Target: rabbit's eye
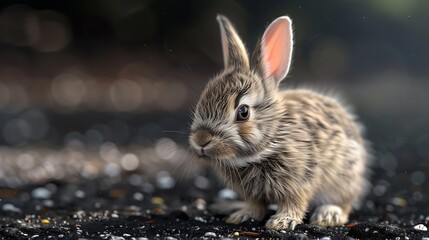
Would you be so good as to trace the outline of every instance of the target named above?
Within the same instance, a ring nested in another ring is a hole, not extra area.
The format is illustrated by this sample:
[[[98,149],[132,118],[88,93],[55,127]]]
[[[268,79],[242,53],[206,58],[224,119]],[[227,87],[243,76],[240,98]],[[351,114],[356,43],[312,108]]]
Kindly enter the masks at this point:
[[[247,105],[243,105],[239,106],[237,113],[236,120],[238,122],[240,122],[248,120],[250,115],[249,106]]]

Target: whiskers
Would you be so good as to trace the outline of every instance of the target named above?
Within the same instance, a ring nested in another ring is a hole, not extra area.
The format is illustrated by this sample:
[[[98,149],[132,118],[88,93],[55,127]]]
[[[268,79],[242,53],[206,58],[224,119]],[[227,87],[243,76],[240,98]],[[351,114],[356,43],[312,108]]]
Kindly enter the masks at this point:
[[[186,153],[184,157],[179,160],[174,168],[171,173],[172,175],[176,175],[176,172],[178,177],[178,178],[183,180],[187,183],[193,176],[192,171],[198,172],[200,171],[197,166],[198,166],[198,160],[196,156],[189,148],[185,148]]]
[[[240,184],[242,188],[242,191],[245,202],[247,202],[246,195],[247,194],[243,194],[246,192],[245,189],[244,185],[243,180],[241,177],[240,172],[239,174],[238,170],[233,164],[231,160],[232,159],[228,159],[228,161],[231,167],[230,168],[234,170],[240,181]]]
[[[167,133],[176,133],[180,134],[189,135],[189,132],[180,131],[174,130],[166,130],[162,132]]]

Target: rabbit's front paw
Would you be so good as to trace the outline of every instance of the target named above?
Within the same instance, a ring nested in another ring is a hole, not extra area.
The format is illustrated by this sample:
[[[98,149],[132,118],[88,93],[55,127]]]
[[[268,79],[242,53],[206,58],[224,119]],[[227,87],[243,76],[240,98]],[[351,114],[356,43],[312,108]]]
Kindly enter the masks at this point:
[[[303,222],[299,219],[297,219],[292,217],[287,214],[275,214],[268,220],[265,226],[269,229],[278,230],[294,230],[297,224],[299,224]]]
[[[242,209],[233,213],[227,218],[226,222],[232,224],[238,224],[246,221],[251,218],[250,213],[247,209]]]
[[[342,209],[338,206],[334,205],[322,205],[315,210],[310,220],[311,224],[327,227],[333,226],[337,226],[343,224],[347,222],[348,217],[347,215],[343,213]]]

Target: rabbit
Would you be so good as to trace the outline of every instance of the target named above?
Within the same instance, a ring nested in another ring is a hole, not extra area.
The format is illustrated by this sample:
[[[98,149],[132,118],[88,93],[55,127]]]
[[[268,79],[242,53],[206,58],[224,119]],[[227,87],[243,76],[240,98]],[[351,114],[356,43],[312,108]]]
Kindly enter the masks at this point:
[[[276,230],[292,230],[302,222],[309,208],[314,210],[309,223],[326,227],[345,224],[353,207],[361,201],[369,187],[368,176],[368,164],[370,156],[362,125],[357,121],[355,116],[335,98],[308,89],[292,89],[280,90],[279,85],[288,73],[292,59],[293,43],[292,20],[286,16],[279,17],[268,26],[251,58],[233,26],[225,16],[217,15],[220,28],[224,65],[224,71],[209,81],[202,93],[195,108],[189,138],[190,150],[200,158],[206,160],[222,180],[245,200],[245,206],[225,219],[227,223],[238,224],[251,218],[261,220],[265,219],[268,204],[277,204],[277,212],[266,221],[265,228]]]

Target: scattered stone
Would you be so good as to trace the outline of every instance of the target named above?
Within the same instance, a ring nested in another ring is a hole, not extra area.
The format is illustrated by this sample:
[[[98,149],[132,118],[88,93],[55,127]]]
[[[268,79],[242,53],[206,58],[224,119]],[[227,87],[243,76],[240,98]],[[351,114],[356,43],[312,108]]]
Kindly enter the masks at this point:
[[[397,206],[402,207],[408,206],[407,205],[407,200],[403,198],[397,197],[396,197],[392,199],[392,203]]]
[[[74,215],[73,213],[73,218],[77,219],[81,219],[85,217],[86,215],[85,211],[81,210],[77,211]]]
[[[308,236],[304,234],[300,233],[301,234],[296,234],[289,237],[288,240],[308,240]]]
[[[3,203],[2,209],[3,211],[8,212],[21,213],[21,209],[18,208],[14,205],[10,203],[5,203],[4,205]]]
[[[137,200],[138,201],[143,201],[144,199],[144,195],[142,193],[138,192],[137,192],[133,194],[133,199]]]
[[[34,189],[32,192],[32,197],[38,199],[49,199],[51,197],[52,193],[47,189],[43,187],[41,187]]]
[[[158,173],[156,178],[157,186],[161,189],[170,189],[174,187],[175,183],[175,179],[172,177],[170,175],[167,171],[162,171]]]
[[[218,194],[219,198],[224,199],[230,199],[232,200],[237,198],[237,195],[233,190],[226,188],[222,189]]]
[[[153,197],[151,200],[152,204],[157,205],[164,205],[165,202],[163,198],[159,197]]]
[[[237,237],[236,238],[240,236],[239,232],[234,232],[233,235],[233,237]]]
[[[54,205],[54,201],[50,200],[51,199],[47,199],[43,201],[43,204],[47,207],[53,207]]]
[[[164,239],[166,240],[176,240],[178,239],[170,236],[169,236]]]
[[[194,184],[197,188],[202,189],[208,189],[210,186],[210,182],[206,177],[202,176],[197,176],[194,180]]]
[[[77,190],[75,193],[75,195],[76,197],[81,199],[85,198],[86,195],[84,191],[80,190]]]
[[[212,232],[207,232],[203,235],[206,237],[216,237],[217,236],[216,233]]]
[[[207,203],[204,199],[200,198],[199,198],[195,200],[193,204],[193,205],[197,210],[202,211],[206,210],[206,207]]]
[[[43,224],[48,224],[51,222],[47,219],[42,219],[41,222]]]
[[[418,231],[428,231],[427,227],[426,226],[422,224],[417,224],[419,225],[415,225],[413,228]]]

